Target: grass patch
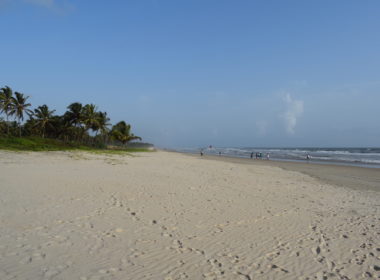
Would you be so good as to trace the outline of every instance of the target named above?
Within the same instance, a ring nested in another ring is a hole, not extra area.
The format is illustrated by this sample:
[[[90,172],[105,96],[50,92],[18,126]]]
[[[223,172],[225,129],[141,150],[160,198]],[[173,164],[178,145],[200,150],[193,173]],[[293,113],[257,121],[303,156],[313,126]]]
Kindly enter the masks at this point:
[[[70,150],[75,149],[81,147],[78,145],[63,142],[53,139],[47,139],[35,137],[27,137],[23,138],[13,137],[0,137],[0,149],[16,151],[53,151]]]
[[[24,137],[20,138],[16,137],[0,137],[0,149],[4,150],[17,151],[71,151],[69,150],[78,151],[82,151],[98,153],[115,154],[121,154],[137,152],[150,152],[151,150],[144,148],[125,148],[121,147],[117,149],[104,149],[91,147],[76,143],[66,143],[59,140],[46,138],[34,137]]]

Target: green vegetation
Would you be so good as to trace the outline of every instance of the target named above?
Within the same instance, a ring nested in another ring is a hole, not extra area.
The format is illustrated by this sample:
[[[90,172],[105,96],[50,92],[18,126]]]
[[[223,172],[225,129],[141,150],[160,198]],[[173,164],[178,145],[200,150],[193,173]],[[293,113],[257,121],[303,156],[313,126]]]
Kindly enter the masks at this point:
[[[54,139],[45,138],[37,137],[0,137],[0,149],[6,150],[17,151],[70,151],[68,150],[77,151],[84,151],[98,153],[116,154],[120,154],[136,152],[147,152],[152,151],[147,148],[121,147],[109,149],[97,148],[78,144],[73,142],[71,143],[66,143],[62,141]]]
[[[14,92],[10,87],[6,86],[0,89],[0,149],[14,150],[37,151],[78,150],[83,150],[97,152],[118,153],[147,151],[150,149],[137,147],[129,147],[128,143],[135,140],[141,140],[141,137],[134,135],[131,131],[131,126],[124,121],[122,121],[112,126],[106,112],[99,111],[96,105],[92,104],[83,104],[76,102],[69,104],[66,112],[62,115],[55,115],[55,110],[51,110],[46,104],[37,107],[33,110],[31,109],[32,105],[26,101],[30,98],[19,92]],[[26,116],[29,118],[24,122]]]
[[[141,137],[135,135],[130,133],[131,126],[127,124],[123,121],[121,121],[112,128],[111,132],[111,136],[115,139],[119,141],[124,145],[129,142],[133,140],[142,140]]]
[[[0,137],[0,149],[12,150],[17,151],[49,151],[66,150],[70,150],[78,148],[82,148],[78,145],[76,145],[62,142],[58,140],[52,139],[47,139],[36,137],[24,137],[22,138],[18,137],[14,137]]]

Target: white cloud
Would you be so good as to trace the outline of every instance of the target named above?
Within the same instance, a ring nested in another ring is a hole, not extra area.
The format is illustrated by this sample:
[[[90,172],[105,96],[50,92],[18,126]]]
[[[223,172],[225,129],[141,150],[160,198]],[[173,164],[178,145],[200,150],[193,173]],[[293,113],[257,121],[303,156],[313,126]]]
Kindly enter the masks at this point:
[[[304,109],[304,105],[303,101],[293,99],[290,94],[286,94],[284,98],[284,101],[286,105],[286,110],[282,117],[283,117],[284,122],[285,124],[285,128],[288,134],[294,134],[297,123],[297,119],[302,116]]]

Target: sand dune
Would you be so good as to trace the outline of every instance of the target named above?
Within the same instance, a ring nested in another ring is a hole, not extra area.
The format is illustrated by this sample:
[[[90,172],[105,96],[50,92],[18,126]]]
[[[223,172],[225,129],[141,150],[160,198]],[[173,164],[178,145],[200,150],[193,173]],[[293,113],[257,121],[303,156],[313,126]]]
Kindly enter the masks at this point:
[[[284,170],[276,166],[251,165],[211,160],[164,152],[144,153],[134,156],[106,155],[66,152],[42,153],[14,153],[1,151],[0,156],[0,279],[268,279],[378,279],[380,275],[380,193],[375,191],[348,189],[334,186],[295,171]]]

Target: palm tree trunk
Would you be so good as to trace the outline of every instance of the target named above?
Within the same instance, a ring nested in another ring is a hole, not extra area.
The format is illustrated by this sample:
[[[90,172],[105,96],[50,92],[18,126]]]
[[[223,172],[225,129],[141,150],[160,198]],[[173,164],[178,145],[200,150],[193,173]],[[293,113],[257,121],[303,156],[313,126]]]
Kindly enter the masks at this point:
[[[7,136],[9,136],[9,116],[6,112],[6,118],[7,122],[6,120],[7,132]]]

